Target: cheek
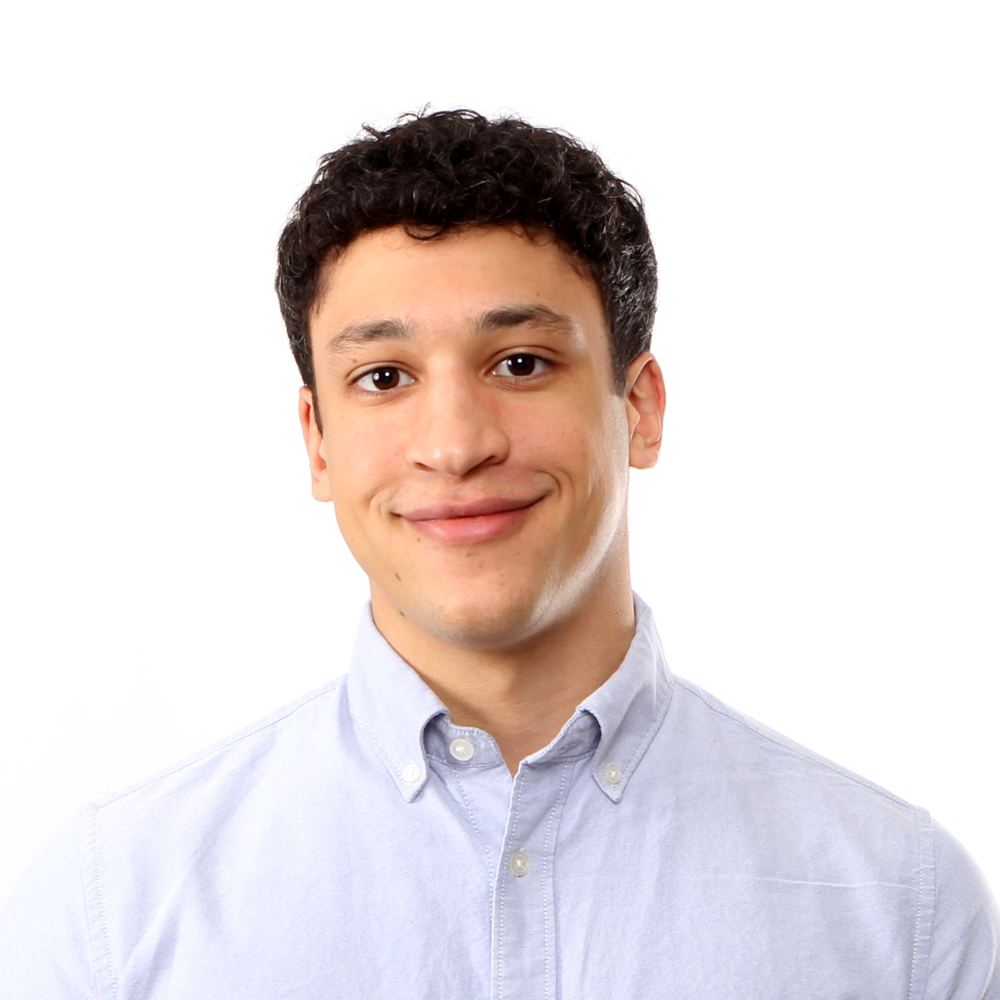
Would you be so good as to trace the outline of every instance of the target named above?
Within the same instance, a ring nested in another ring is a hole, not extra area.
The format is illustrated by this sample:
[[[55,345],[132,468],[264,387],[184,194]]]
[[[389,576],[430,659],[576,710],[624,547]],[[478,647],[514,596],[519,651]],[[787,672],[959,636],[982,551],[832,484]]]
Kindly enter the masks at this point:
[[[589,409],[528,408],[511,422],[512,456],[523,464],[555,476],[564,488],[581,495],[580,499],[608,487],[609,482],[618,480],[622,471],[626,473],[628,464],[627,431],[623,416],[613,407],[594,406]]]
[[[335,504],[338,508],[365,505],[398,474],[403,448],[402,438],[397,428],[385,422],[368,420],[356,423],[335,420],[325,439],[325,452]]]

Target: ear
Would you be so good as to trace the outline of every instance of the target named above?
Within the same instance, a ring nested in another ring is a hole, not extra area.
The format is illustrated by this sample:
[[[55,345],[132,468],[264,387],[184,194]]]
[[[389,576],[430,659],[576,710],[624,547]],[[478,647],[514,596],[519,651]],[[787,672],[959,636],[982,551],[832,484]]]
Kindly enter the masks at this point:
[[[629,366],[626,379],[625,395],[630,436],[630,466],[639,469],[652,468],[657,462],[661,445],[666,398],[665,386],[661,369],[651,352],[643,352]]]
[[[323,453],[323,435],[319,425],[313,393],[308,387],[302,386],[299,391],[299,418],[308,455],[312,481],[312,495],[316,500],[326,502],[333,501],[328,476],[328,466]]]

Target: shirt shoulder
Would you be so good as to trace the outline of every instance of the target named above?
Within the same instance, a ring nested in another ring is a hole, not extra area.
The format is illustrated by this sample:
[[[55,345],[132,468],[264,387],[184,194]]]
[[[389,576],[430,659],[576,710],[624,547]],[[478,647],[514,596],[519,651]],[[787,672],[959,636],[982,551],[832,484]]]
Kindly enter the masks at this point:
[[[345,719],[346,675],[341,675],[232,734],[125,788],[96,800],[88,808],[97,814],[126,813],[154,804],[158,799],[172,798],[181,789],[191,791],[202,788],[212,797],[224,795],[228,786],[263,777],[269,767],[292,764],[293,759],[301,762],[335,749],[342,736]]]
[[[690,681],[674,676],[676,687],[674,711],[684,718],[682,727],[686,734],[704,745],[714,746],[727,755],[735,772],[759,773],[761,763],[781,764],[782,771],[769,770],[775,786],[786,785],[794,781],[801,790],[808,783],[827,790],[833,795],[848,795],[853,799],[869,802],[871,806],[902,817],[927,816],[925,810],[906,801],[885,788],[817,753],[730,706]]]
[[[1000,914],[995,900],[978,866],[958,841],[938,823],[934,821],[935,904],[931,938],[926,998],[948,997],[952,1000],[1000,1000]]]
[[[704,828],[703,816],[712,816],[717,849],[741,869],[747,865],[790,883],[848,887],[898,887],[912,903],[916,921],[930,920],[933,891],[934,842],[931,817],[925,811],[734,709],[686,680],[676,678],[673,698],[656,743],[657,771],[678,774],[661,792],[670,798],[670,810],[686,828]],[[675,803],[673,788],[680,790]]]
[[[81,813],[84,877],[89,905],[125,896],[137,912],[188,870],[194,870],[207,849],[220,850],[251,840],[254,832],[280,816],[290,817],[307,810],[312,788],[327,782],[352,742],[352,724],[346,708],[346,678],[342,676],[166,769],[120,791],[93,802]],[[134,897],[138,885],[148,887],[150,899]]]
[[[317,774],[331,773],[352,742],[343,729],[350,726],[345,703],[345,676],[341,676],[226,738],[129,787],[88,805],[48,843],[17,884],[0,918],[0,1000],[102,997],[116,979],[111,955],[131,933],[140,938],[151,913],[198,869],[212,845],[220,845],[223,858],[236,846],[241,857],[253,856],[246,846],[262,826],[304,812]]]
[[[672,755],[693,771],[699,798],[712,803],[718,825],[717,850],[749,840],[758,866],[777,873],[782,881],[848,890],[901,892],[881,923],[902,919],[912,947],[910,997],[1000,1000],[1000,917],[990,889],[969,853],[924,810],[734,709],[690,682],[676,677],[674,695],[661,736]]]
[[[87,912],[82,858],[84,817],[81,813],[65,826],[49,841],[18,882],[0,915],[0,1000],[92,1000],[99,995],[94,962],[94,935],[100,931]]]

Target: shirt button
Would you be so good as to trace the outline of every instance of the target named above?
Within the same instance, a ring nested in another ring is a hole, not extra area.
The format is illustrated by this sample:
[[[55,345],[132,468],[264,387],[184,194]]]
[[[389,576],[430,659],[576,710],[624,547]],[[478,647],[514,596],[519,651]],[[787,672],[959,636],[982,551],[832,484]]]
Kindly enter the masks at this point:
[[[404,767],[402,771],[403,780],[410,784],[416,783],[421,778],[421,768],[415,763],[411,762]]]
[[[619,784],[622,778],[622,771],[615,765],[610,763],[605,766],[605,775],[608,782],[613,785]]]
[[[467,739],[463,738],[457,738],[450,742],[449,751],[454,759],[461,761],[467,761],[473,758],[476,750],[475,745]]]
[[[527,854],[522,850],[514,851],[510,858],[509,865],[510,870],[516,877],[521,878],[527,875],[530,869],[530,860]]]

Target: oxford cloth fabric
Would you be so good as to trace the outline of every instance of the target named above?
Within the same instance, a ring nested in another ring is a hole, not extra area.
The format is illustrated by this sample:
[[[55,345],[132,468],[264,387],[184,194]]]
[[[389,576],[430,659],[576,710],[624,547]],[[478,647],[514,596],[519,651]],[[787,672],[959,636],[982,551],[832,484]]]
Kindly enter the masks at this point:
[[[738,714],[667,670],[649,610],[637,600],[638,630],[625,660],[608,682],[582,703],[552,744],[525,760],[512,779],[492,738],[479,730],[455,727],[440,702],[365,618],[349,674],[179,767],[89,808],[45,852],[15,891],[0,928],[1,1000],[417,1000],[650,1000],[804,1000],[996,1000],[997,915],[989,893],[966,853],[927,814]]]

